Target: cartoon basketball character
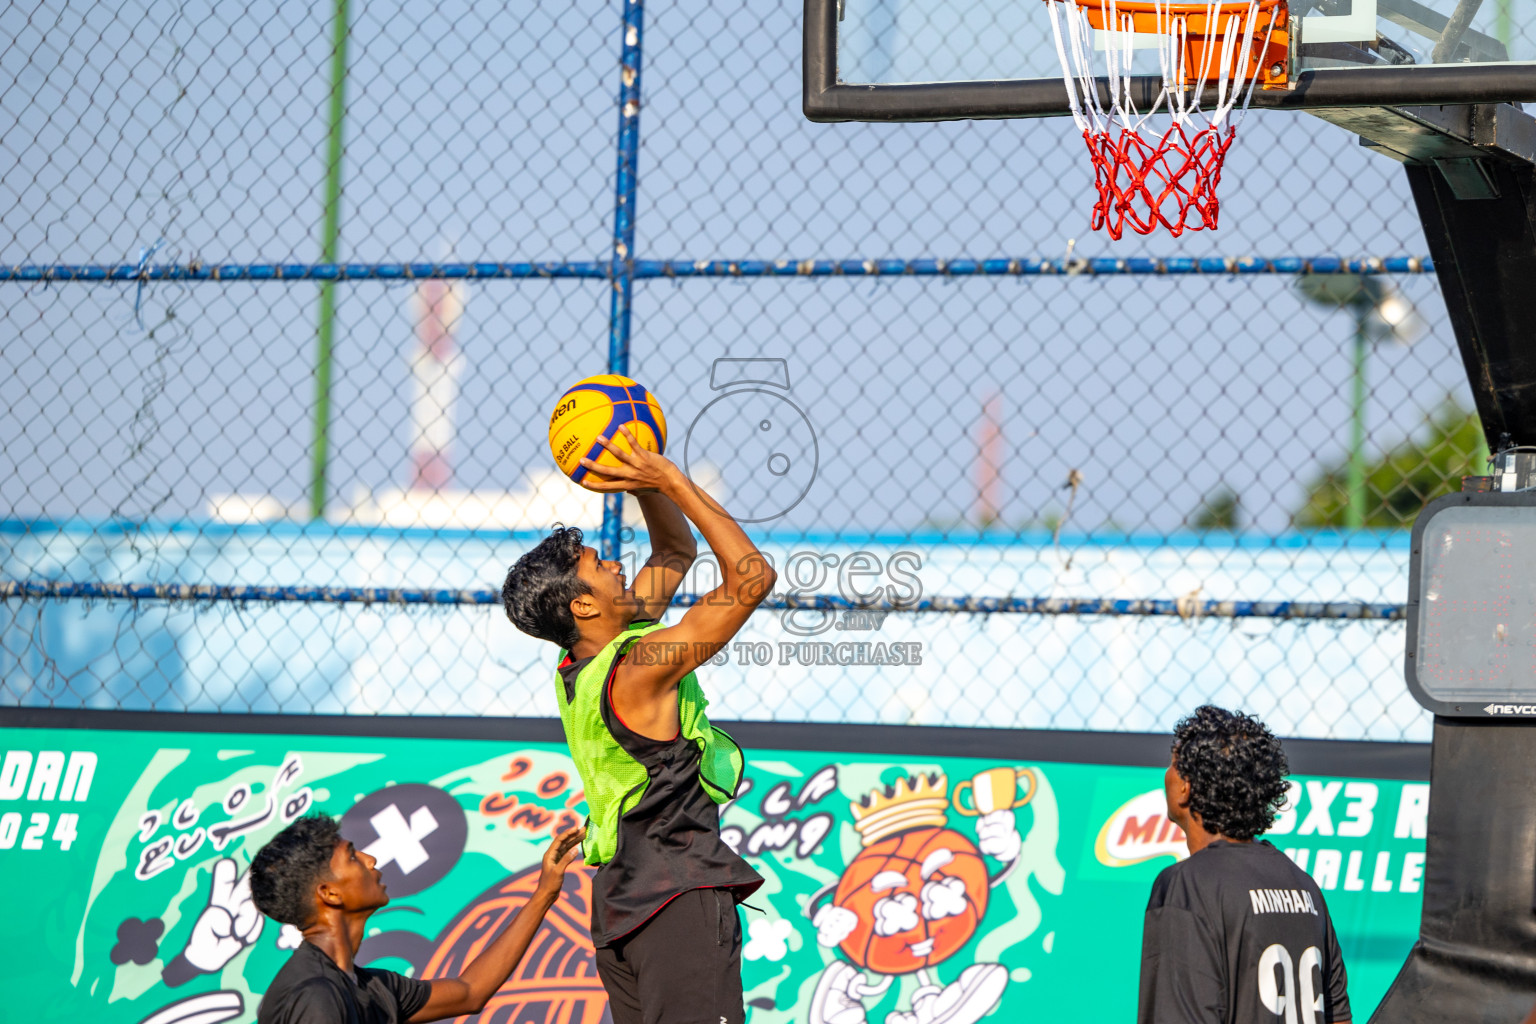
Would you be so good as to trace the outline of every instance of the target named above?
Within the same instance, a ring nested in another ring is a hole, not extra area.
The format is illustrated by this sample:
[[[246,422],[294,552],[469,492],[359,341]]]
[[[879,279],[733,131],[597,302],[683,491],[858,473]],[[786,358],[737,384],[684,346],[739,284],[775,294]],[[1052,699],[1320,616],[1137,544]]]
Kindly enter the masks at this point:
[[[954,807],[961,815],[978,817],[977,843],[948,827],[947,777],[942,774],[902,779],[851,806],[862,847],[835,885],[814,898],[809,907],[820,945],[839,948],[848,960],[831,963],[819,979],[810,1010],[811,1024],[867,1024],[865,998],[882,996],[897,976],[915,974],[919,983],[908,1010],[888,1013],[885,1024],[974,1024],[996,1006],[1008,984],[1008,968],[996,963],[969,964],[949,985],[938,984],[935,969],[967,944],[986,915],[990,890],[1010,874],[1022,847],[1013,812],[1033,798],[1037,779],[1029,769],[995,768],[956,786]],[[989,875],[984,855],[1005,865],[996,875]],[[969,790],[971,806],[962,798]]]

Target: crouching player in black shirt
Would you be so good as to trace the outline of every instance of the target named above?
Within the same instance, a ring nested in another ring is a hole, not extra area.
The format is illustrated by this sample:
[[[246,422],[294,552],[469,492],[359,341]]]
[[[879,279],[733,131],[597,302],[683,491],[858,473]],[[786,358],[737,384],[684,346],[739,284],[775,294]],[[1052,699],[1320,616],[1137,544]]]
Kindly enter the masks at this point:
[[[257,1024],[405,1024],[478,1013],[518,965],[543,918],[560,893],[566,868],[577,858],[583,829],[571,829],[554,839],[545,852],[535,893],[509,926],[455,978],[416,980],[387,970],[358,967],[354,962],[369,917],[389,900],[373,857],[340,836],[336,820],[318,813],[294,821],[256,854],[250,870],[251,896],[257,908],[266,916],[302,929],[303,942],[277,974],[260,1002]]]
[[[1268,842],[1253,839],[1271,826],[1287,791],[1288,765],[1280,743],[1258,719],[1205,705],[1178,723],[1165,785],[1169,818],[1184,830],[1191,857],[1164,870],[1155,881],[1145,916],[1138,1024],[1333,1024],[1350,1020],[1345,969],[1327,907],[1314,880]]]

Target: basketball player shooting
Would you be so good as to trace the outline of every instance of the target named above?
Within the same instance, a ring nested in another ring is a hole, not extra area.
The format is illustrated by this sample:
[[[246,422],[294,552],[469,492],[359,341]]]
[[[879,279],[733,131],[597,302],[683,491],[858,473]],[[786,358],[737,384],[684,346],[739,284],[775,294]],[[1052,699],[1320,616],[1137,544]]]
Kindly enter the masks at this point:
[[[586,862],[596,866],[591,926],[598,969],[615,1024],[743,1024],[745,1018],[740,969],[742,942],[737,904],[762,885],[762,878],[720,839],[719,806],[735,796],[745,765],[741,750],[726,733],[710,725],[694,670],[725,647],[772,589],[777,575],[735,520],[699,489],[669,459],[643,449],[626,427],[619,427],[631,450],[601,438],[617,467],[582,459],[588,489],[636,494],[652,543],[652,552],[628,588],[620,562],[602,560],[575,528],[557,528],[509,570],[503,588],[504,610],[519,630],[562,647],[554,687],[570,752],[583,782],[590,813],[584,850]],[[697,527],[719,563],[721,583],[670,627],[659,622],[697,554],[689,523]]]

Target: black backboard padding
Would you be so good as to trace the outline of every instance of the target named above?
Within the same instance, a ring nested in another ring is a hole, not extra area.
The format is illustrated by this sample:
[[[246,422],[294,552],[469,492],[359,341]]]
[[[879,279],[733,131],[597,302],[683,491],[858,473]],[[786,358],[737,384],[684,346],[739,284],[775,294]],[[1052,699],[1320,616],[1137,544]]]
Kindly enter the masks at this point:
[[[1500,195],[1493,199],[1457,200],[1444,176],[1435,167],[1410,165],[1405,167],[1486,438],[1494,446],[1503,432],[1517,444],[1536,444],[1536,311],[1531,299],[1532,282],[1536,282],[1536,177],[1531,166],[1490,160],[1486,166]]]
[[[1421,936],[1371,1020],[1372,1024],[1444,1024],[1516,1024],[1536,1005],[1536,785],[1536,722],[1469,721],[1436,717],[1434,732]]]

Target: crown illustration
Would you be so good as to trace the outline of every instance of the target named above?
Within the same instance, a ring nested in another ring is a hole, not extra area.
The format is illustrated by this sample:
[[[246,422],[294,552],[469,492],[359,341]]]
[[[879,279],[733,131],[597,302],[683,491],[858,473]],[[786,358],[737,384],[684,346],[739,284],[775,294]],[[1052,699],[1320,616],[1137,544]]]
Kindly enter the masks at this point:
[[[944,827],[947,823],[947,778],[942,772],[925,776],[911,776],[897,780],[894,785],[875,790],[851,806],[855,829],[860,833],[862,846],[868,847],[891,835],[920,827]]]

